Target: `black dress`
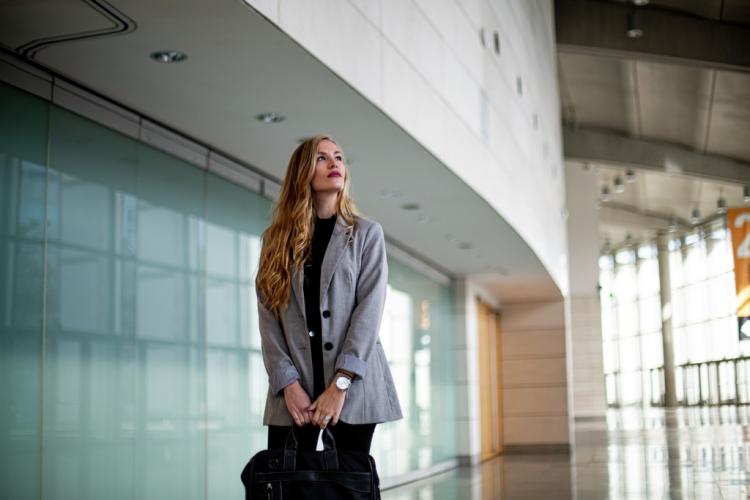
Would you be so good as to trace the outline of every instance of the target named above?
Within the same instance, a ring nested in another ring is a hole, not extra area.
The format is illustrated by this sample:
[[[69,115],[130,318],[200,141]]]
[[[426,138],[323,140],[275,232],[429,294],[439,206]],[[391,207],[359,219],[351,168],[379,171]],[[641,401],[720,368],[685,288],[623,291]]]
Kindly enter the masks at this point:
[[[312,356],[314,388],[312,397],[315,401],[326,388],[325,384],[323,366],[322,340],[320,302],[320,278],[322,262],[337,219],[337,214],[326,220],[316,216],[316,221],[311,244],[312,250],[311,261],[305,265],[303,286],[305,301],[305,309]]]

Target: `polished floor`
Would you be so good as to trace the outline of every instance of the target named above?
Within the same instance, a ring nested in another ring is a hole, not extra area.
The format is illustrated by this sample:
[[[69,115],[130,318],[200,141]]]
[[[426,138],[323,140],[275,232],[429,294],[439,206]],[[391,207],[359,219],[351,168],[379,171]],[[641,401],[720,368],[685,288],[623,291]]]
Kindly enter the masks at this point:
[[[615,500],[648,499],[719,499],[723,500],[750,499],[750,407],[717,407],[681,409],[667,411],[656,409],[634,409],[610,410],[606,420],[577,422],[575,432],[575,444],[571,454],[528,455],[506,455],[473,467],[463,467],[414,483],[385,491],[382,496],[384,500],[423,500],[554,499],[569,500],[610,499]]]

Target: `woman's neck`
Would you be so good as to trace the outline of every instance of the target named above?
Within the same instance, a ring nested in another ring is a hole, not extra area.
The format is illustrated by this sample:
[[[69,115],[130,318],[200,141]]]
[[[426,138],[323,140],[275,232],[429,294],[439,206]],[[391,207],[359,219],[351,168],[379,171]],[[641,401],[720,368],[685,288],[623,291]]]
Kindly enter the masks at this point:
[[[329,219],[337,213],[337,193],[317,193],[315,200],[314,208],[318,217],[322,219]]]

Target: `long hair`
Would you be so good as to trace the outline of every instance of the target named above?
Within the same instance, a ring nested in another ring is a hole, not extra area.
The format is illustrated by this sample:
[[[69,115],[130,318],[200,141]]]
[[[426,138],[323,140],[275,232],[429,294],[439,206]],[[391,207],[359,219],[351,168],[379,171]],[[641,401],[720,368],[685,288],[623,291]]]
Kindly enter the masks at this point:
[[[311,255],[311,243],[316,217],[314,202],[314,193],[311,184],[314,176],[317,147],[321,141],[327,140],[339,145],[328,135],[317,135],[304,141],[294,150],[289,161],[279,197],[273,212],[271,225],[262,233],[262,247],[256,281],[258,298],[266,308],[278,315],[289,303],[292,275],[295,270],[302,271],[304,265]],[[353,201],[349,196],[350,178],[348,164],[345,169],[344,186],[337,198],[337,215],[341,216],[349,226],[353,226],[359,213]]]

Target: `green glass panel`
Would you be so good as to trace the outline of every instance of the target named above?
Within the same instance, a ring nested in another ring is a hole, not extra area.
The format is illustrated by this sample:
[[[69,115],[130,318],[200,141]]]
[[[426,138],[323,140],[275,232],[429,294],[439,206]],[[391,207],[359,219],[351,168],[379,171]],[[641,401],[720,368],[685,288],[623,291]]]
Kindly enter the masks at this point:
[[[452,308],[451,289],[393,258],[389,258],[389,286],[380,337],[389,361],[404,415],[402,420],[381,425],[377,428],[372,452],[383,478],[427,467],[454,458],[456,454],[455,431]]]
[[[0,497],[23,500],[40,498],[41,448],[41,359],[43,318],[44,226],[44,201],[46,173],[48,106],[46,102],[4,84],[0,84],[0,402]]]
[[[49,218],[46,353],[45,370],[44,499],[120,499],[205,498],[205,350],[203,340],[204,294],[203,251],[203,171],[64,110],[52,106],[48,203]]]
[[[242,467],[254,453],[266,447],[266,432],[262,424],[262,414],[267,388],[267,377],[261,358],[254,282],[260,250],[260,235],[269,222],[271,203],[263,198],[213,175],[207,177],[206,237],[207,273],[206,302],[207,368],[208,478],[208,499],[243,498],[244,491],[238,477]]]

